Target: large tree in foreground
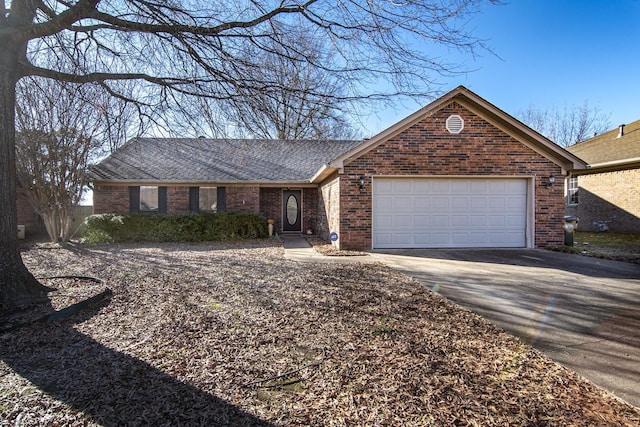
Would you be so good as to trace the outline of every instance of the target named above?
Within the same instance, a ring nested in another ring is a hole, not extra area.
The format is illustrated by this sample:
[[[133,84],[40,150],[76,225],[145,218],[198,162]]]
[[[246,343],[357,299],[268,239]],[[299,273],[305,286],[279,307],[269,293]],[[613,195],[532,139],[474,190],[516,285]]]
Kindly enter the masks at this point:
[[[471,52],[481,44],[463,29],[465,20],[488,0],[423,0],[411,1],[327,0],[241,0],[235,1],[202,0],[0,0],[0,304],[26,303],[43,299],[45,290],[23,265],[19,252],[16,229],[15,111],[17,81],[26,76],[37,76],[78,84],[97,83],[114,96],[123,98],[120,82],[135,81],[140,85],[134,102],[158,109],[184,94],[215,99],[230,99],[248,88],[259,91],[280,84],[256,72],[263,67],[259,57],[245,57],[246,47],[252,46],[259,51],[272,51],[273,42],[280,46],[277,55],[295,58],[304,53],[304,47],[284,36],[294,29],[302,29],[312,37],[331,47],[333,55],[324,63],[307,57],[310,66],[326,70],[338,76],[349,85],[349,98],[382,97],[393,95],[425,95],[437,75],[450,73],[454,67],[441,59],[448,47]],[[428,51],[436,45],[445,46],[434,55]]]

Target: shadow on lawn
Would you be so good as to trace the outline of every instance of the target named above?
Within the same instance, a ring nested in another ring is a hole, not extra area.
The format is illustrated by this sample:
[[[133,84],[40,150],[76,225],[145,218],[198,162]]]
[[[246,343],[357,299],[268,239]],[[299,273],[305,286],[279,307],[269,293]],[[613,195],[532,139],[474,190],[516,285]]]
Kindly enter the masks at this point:
[[[87,418],[101,425],[109,426],[136,425],[195,425],[222,426],[226,425],[267,426],[271,425],[212,395],[193,386],[180,381],[144,362],[118,351],[108,348],[89,337],[75,330],[71,325],[83,322],[97,313],[101,306],[108,304],[108,299],[97,306],[92,306],[73,316],[55,323],[39,323],[4,334],[0,340],[0,358],[18,374],[52,397],[85,414]]]

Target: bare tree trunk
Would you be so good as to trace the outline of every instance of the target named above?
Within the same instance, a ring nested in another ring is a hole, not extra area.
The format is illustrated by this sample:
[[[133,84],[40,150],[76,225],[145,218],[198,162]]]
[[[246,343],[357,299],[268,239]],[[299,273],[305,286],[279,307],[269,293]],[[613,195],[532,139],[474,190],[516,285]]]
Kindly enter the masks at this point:
[[[67,242],[71,237],[72,232],[71,227],[72,225],[73,207],[68,208],[64,206],[57,207],[52,207],[49,211],[39,214],[43,220],[47,233],[52,243]]]
[[[59,241],[60,235],[57,224],[57,218],[54,211],[50,209],[50,211],[41,214],[45,228],[50,239],[51,243],[56,243]]]
[[[60,239],[64,242],[68,242],[71,238],[73,233],[72,226],[73,216],[75,209],[75,205],[68,207],[63,207],[59,213],[60,221]]]
[[[39,283],[23,264],[20,254],[17,233],[16,174],[15,151],[15,87],[17,79],[17,52],[11,41],[0,38],[0,201],[0,267],[0,305],[21,305],[47,301],[46,293],[48,289]]]

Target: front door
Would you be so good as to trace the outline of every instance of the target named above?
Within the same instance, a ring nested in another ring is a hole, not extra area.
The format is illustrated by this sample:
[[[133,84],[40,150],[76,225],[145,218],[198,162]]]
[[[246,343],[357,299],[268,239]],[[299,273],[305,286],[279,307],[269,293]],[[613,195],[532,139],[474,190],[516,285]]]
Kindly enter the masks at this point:
[[[302,202],[301,198],[302,192],[301,190],[285,190],[283,193],[283,232],[302,232],[302,217],[301,213],[302,209]]]

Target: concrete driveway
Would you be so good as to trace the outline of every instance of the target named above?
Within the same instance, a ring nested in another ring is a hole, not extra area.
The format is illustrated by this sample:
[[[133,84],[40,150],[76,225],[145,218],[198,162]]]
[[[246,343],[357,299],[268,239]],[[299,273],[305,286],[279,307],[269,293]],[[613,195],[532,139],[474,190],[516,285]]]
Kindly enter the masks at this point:
[[[631,404],[640,407],[640,265],[617,262],[542,250],[489,250],[457,249],[453,250],[403,250],[375,251],[371,256],[410,276],[449,299],[475,312],[542,351],[558,362]]]

